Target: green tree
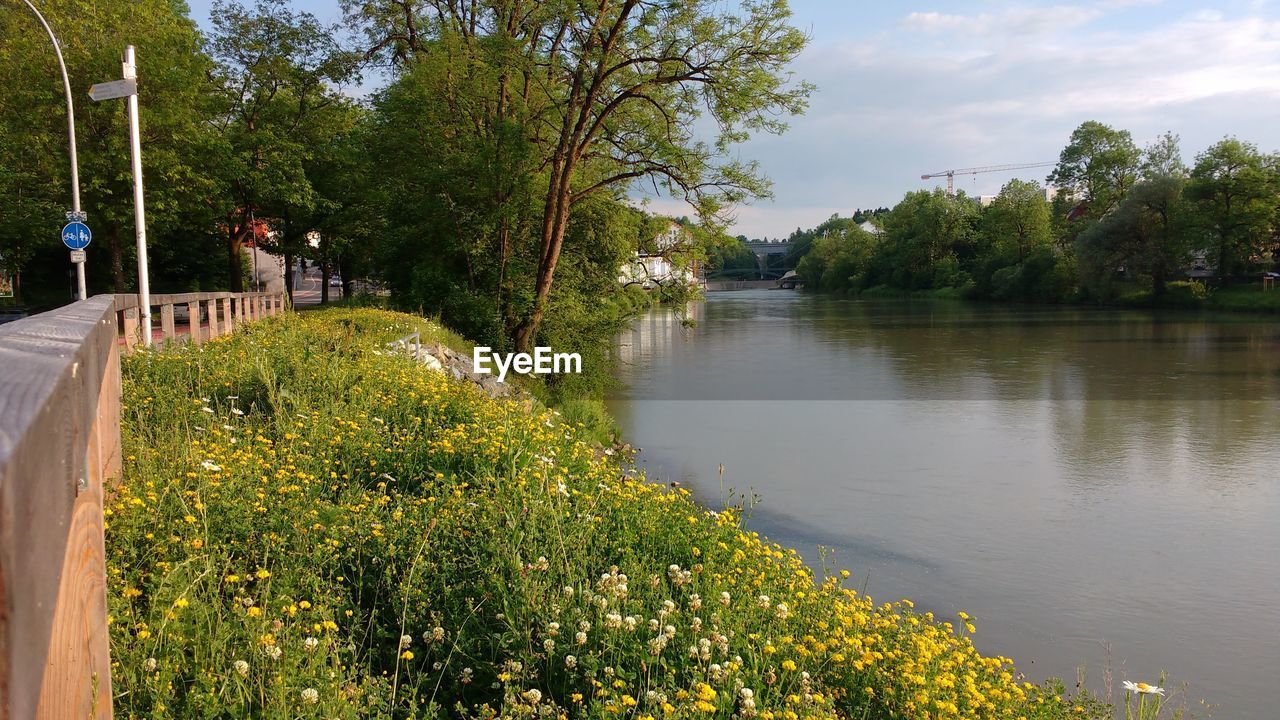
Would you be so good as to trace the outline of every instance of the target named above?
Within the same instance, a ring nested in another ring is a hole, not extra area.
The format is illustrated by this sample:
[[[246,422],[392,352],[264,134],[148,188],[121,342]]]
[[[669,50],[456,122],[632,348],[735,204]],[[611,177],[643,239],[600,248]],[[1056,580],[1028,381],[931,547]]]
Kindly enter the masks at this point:
[[[977,225],[979,217],[977,204],[960,192],[954,198],[941,189],[912,191],[884,217],[884,240],[875,262],[876,268],[869,278],[870,282],[908,289],[921,289],[960,286],[968,280],[962,267],[977,256]]]
[[[92,102],[83,93],[91,84],[121,77],[121,55],[126,44],[139,46],[140,114],[149,237],[152,260],[153,290],[183,290],[206,275],[205,252],[208,198],[217,195],[217,187],[206,166],[211,136],[207,123],[212,95],[206,78],[212,64],[203,49],[199,33],[182,5],[163,0],[95,4],[89,12],[83,3],[71,0],[46,0],[38,5],[60,40],[75,100],[82,206],[96,235],[87,264],[90,288],[109,286],[119,293],[128,290],[134,275],[125,269],[132,257],[133,213],[129,144],[124,105],[122,101]],[[5,222],[0,225],[0,250],[19,270],[36,269],[38,303],[65,299],[67,256],[57,239],[64,211],[70,209],[65,99],[53,49],[35,18],[21,3],[0,4],[0,78],[7,88],[0,100],[0,192],[6,199]],[[38,268],[29,264],[39,256]]]
[[[1048,184],[1061,188],[1078,202],[1087,203],[1086,217],[1095,220],[1103,216],[1117,205],[1136,180],[1141,154],[1128,131],[1115,129],[1096,121],[1085,121],[1073,132],[1067,145],[1061,152],[1058,163],[1047,179]]]
[[[1123,267],[1133,276],[1149,278],[1154,297],[1164,296],[1169,277],[1185,264],[1187,256],[1187,214],[1183,199],[1184,179],[1174,175],[1160,175],[1135,185],[1114,212],[1081,233],[1077,241],[1077,251],[1081,261],[1081,269],[1090,274],[1090,283],[1105,285],[1116,270]]]
[[[347,5],[364,23],[372,41],[372,51],[411,64],[416,56],[460,48],[463,64],[453,75],[464,79],[476,75],[476,65],[496,70],[490,96],[460,98],[483,124],[501,129],[514,122],[532,142],[544,191],[540,191],[535,260],[529,307],[521,310],[512,335],[517,347],[528,349],[544,316],[572,215],[576,207],[602,194],[616,199],[637,181],[647,180],[670,194],[691,201],[705,220],[714,219],[727,204],[768,193],[756,166],[727,159],[731,147],[755,131],[782,132],[780,116],[801,111],[810,89],[806,84],[792,84],[786,66],[806,44],[804,34],[787,24],[791,14],[785,1],[752,2],[730,9],[712,0],[657,4],[631,0],[593,0],[582,3],[534,3],[521,0],[469,3],[440,0],[377,0]],[[691,121],[702,113],[714,119],[720,132],[713,144],[697,140]]]
[[[305,168],[318,148],[325,147],[331,134],[342,129],[341,117],[347,102],[338,88],[355,77],[354,58],[337,45],[335,28],[323,26],[312,14],[291,11],[286,0],[260,0],[250,9],[238,3],[214,3],[212,51],[218,62],[217,78],[224,102],[217,116],[221,151],[213,158],[226,190],[218,199],[225,240],[231,290],[243,291],[242,248],[263,211],[276,216],[308,213],[318,200]]]
[[[1210,247],[1197,249],[1210,250],[1220,278],[1242,270],[1247,260],[1263,251],[1270,237],[1280,200],[1276,195],[1280,189],[1273,160],[1261,154],[1254,145],[1231,137],[1225,138],[1198,155],[1185,192],[1195,207],[1197,222],[1209,239]]]
[[[989,241],[997,252],[1019,263],[1023,262],[1031,251],[1040,247],[1047,247],[1051,242],[1050,209],[1043,190],[1038,183],[1015,179],[1008,182],[994,201],[982,212],[982,225]]]

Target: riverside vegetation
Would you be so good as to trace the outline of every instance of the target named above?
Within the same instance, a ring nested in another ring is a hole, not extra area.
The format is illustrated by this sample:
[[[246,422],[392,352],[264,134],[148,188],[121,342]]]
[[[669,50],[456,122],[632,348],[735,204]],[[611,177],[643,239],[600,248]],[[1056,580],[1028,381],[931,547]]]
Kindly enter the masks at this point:
[[[1007,658],[981,656],[971,643],[972,619],[960,612],[957,627],[904,601],[880,604],[845,585],[846,572],[814,573],[795,553],[750,531],[741,506],[712,511],[695,505],[686,490],[655,484],[552,412],[515,400],[494,398],[388,350],[387,343],[414,330],[433,341],[457,342],[432,322],[383,310],[339,309],[270,319],[204,345],[136,355],[124,364],[125,477],[106,502],[113,690],[116,714],[125,718],[585,717],[626,718],[1089,718],[1111,717],[1112,708],[1083,694],[1067,698],[1060,683],[1026,683]]]

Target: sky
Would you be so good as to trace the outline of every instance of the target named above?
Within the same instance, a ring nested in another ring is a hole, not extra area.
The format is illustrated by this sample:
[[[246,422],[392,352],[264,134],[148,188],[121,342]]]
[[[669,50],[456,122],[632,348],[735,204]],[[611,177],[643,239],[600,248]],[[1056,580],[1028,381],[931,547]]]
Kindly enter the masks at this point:
[[[834,214],[850,216],[854,209],[894,205],[908,191],[945,185],[945,179],[923,181],[920,175],[948,169],[1055,161],[1074,128],[1091,119],[1130,131],[1140,147],[1167,130],[1180,134],[1185,161],[1228,134],[1255,143],[1262,151],[1280,151],[1280,6],[1267,0],[1226,0],[1211,3],[1168,0],[1090,0],[1082,2],[1033,2],[1029,0],[958,0],[927,2],[886,2],[842,0],[791,0],[795,25],[810,35],[810,44],[793,65],[794,76],[817,85],[805,115],[791,119],[787,134],[754,138],[738,148],[742,158],[758,160],[773,183],[773,198],[738,208],[731,232],[756,237],[784,237],[798,227],[811,228]],[[956,176],[956,187],[971,195],[994,194],[1013,176],[1043,182],[1051,167],[1020,172]],[[340,18],[336,0],[294,0],[294,5],[333,22]],[[680,201],[652,199],[651,209],[678,215],[691,213]],[[206,28],[210,0],[191,0],[194,17]]]

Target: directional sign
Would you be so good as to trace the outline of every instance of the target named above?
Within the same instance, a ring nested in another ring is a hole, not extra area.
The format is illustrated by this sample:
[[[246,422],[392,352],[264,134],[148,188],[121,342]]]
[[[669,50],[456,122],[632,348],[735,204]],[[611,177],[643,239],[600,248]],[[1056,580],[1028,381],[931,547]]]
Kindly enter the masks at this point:
[[[70,259],[72,263],[81,263],[85,262],[87,256],[85,250],[72,250],[70,253]]]
[[[101,101],[129,96],[137,94],[137,84],[135,79],[128,78],[119,80],[95,84],[89,90],[90,97],[95,101]]]
[[[72,222],[63,227],[61,237],[65,246],[72,250],[82,250],[90,244],[92,237],[90,229],[84,224],[79,222]]]

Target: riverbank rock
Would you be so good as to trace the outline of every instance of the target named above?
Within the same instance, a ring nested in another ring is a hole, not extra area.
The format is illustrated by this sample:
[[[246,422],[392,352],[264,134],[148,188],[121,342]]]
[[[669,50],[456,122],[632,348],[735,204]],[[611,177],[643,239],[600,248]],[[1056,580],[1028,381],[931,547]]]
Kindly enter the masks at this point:
[[[471,356],[460,352],[441,344],[424,344],[417,348],[400,346],[428,369],[445,373],[457,380],[461,380],[473,384],[492,397],[511,397],[524,396],[521,392],[511,384],[498,381],[494,374],[475,372]]]

